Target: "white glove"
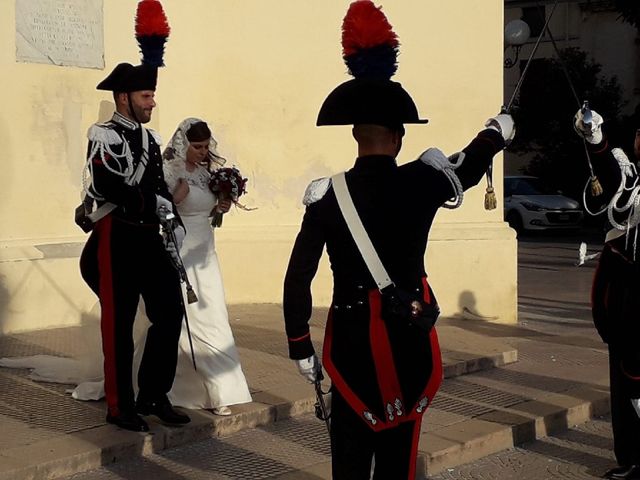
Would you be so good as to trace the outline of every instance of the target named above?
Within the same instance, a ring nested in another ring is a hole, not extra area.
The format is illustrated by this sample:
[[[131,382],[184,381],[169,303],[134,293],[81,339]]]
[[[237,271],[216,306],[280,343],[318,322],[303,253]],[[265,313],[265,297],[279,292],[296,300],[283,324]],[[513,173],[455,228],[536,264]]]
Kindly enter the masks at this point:
[[[496,116],[489,119],[485,122],[485,127],[495,130],[502,134],[504,140],[507,146],[513,139],[515,135],[515,126],[512,116],[505,113],[501,113]]]
[[[631,401],[632,405],[635,410],[639,418],[640,416],[640,399],[631,399]]]
[[[300,374],[310,383],[314,383],[318,378],[321,372],[322,366],[319,360],[315,354],[305,359],[299,360],[294,360],[297,366]]]
[[[184,227],[180,225],[178,225],[174,230],[174,235],[176,239],[177,244],[176,247],[178,251],[180,250],[183,244],[184,239],[186,235],[186,231]]]
[[[173,215],[173,207],[172,202],[165,198],[161,196],[156,194],[156,214],[161,220],[174,218],[168,215]]]
[[[588,142],[595,145],[601,143],[603,139],[601,128],[604,119],[595,111],[591,110],[592,119],[590,124],[585,124],[583,116],[582,109],[577,111],[574,117],[574,127],[577,133]]]

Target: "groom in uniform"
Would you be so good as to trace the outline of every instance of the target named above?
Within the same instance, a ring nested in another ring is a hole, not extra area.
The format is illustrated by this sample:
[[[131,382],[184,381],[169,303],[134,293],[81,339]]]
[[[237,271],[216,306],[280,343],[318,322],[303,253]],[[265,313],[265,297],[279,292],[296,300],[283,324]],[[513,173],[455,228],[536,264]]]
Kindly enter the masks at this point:
[[[176,253],[181,245],[168,245],[159,232],[159,214],[176,211],[164,180],[159,143],[155,133],[141,125],[149,121],[155,104],[154,97],[157,79],[157,67],[143,63],[137,66],[122,62],[96,88],[113,92],[116,111],[109,122],[94,125],[89,129],[88,168],[91,174],[91,184],[87,193],[96,201],[102,216],[97,222],[81,256],[81,273],[86,282],[99,297],[101,306],[101,325],[104,359],[105,390],[108,410],[107,422],[128,430],[145,432],[150,429],[140,415],[153,414],[167,424],[184,424],[190,421],[189,417],[174,410],[167,397],[175,376],[179,338],[183,313],[180,279],[167,250]],[[144,299],[146,314],[151,321],[138,374],[139,395],[135,403],[132,383],[133,342],[132,330],[140,296]],[[175,231],[178,244],[184,237],[184,228],[178,227]]]

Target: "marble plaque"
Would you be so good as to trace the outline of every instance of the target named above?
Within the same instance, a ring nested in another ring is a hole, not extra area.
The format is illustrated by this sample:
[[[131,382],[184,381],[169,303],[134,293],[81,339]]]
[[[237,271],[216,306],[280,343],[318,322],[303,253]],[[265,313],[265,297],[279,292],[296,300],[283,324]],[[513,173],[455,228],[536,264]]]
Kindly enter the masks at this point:
[[[16,38],[16,61],[104,69],[103,4],[103,0],[16,0],[15,6]]]

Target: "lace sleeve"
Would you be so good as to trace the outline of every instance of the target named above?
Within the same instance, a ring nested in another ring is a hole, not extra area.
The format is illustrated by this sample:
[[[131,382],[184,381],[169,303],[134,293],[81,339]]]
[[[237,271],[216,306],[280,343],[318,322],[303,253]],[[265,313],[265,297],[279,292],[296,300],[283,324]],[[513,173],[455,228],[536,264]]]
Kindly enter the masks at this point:
[[[164,163],[163,167],[164,173],[165,182],[167,186],[170,193],[173,194],[178,182],[179,178],[184,177],[183,169],[184,169],[182,161],[169,161]]]

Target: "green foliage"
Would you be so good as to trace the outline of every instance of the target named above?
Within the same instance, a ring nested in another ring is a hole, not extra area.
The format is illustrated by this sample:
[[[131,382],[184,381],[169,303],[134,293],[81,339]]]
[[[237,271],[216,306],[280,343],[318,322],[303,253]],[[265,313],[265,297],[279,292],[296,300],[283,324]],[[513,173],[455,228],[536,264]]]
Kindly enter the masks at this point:
[[[541,177],[551,186],[576,199],[581,199],[583,186],[590,175],[582,140],[573,130],[573,118],[578,109],[578,102],[589,101],[590,107],[600,113],[608,123],[618,118],[622,105],[622,92],[616,76],[608,78],[601,74],[602,66],[586,56],[586,52],[576,48],[569,48],[560,51],[579,100],[576,100],[559,59],[538,59],[532,63],[523,82],[517,106],[513,112],[517,128],[516,138],[509,149],[518,153],[533,152],[533,158],[524,173]]]
[[[614,0],[614,4],[616,9],[620,14],[621,18],[626,22],[632,25],[640,31],[640,1],[636,0]]]

